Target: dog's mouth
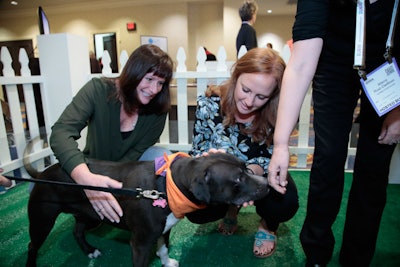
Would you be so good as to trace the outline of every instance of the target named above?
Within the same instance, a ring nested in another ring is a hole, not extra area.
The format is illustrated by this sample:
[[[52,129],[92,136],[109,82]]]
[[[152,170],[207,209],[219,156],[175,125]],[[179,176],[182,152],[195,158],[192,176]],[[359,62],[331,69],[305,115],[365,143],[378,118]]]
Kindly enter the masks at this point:
[[[230,204],[237,206],[239,206],[244,205],[242,204],[251,200],[247,199],[241,198],[243,199],[239,199],[232,201],[232,203]]]
[[[254,194],[241,196],[231,201],[231,204],[239,206],[243,205],[243,203],[260,199],[268,195],[270,189],[267,185],[267,187],[263,187],[258,189],[257,190]]]

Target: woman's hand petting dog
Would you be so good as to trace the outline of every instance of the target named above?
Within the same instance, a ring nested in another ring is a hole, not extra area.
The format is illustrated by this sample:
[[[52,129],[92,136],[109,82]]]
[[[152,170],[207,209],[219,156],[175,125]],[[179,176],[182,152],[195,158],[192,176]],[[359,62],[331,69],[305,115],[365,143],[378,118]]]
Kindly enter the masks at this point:
[[[201,156],[208,156],[209,154],[216,153],[225,153],[227,152],[223,149],[210,148],[207,152],[203,152]]]
[[[115,198],[111,193],[104,192],[91,190],[85,190],[86,195],[94,209],[99,216],[102,220],[106,218],[112,222],[120,223],[120,219],[123,215],[123,211],[118,202]],[[71,173],[71,177],[79,184],[83,184],[93,186],[101,187],[122,188],[122,183],[110,178],[111,177],[91,173],[86,164],[79,164]]]

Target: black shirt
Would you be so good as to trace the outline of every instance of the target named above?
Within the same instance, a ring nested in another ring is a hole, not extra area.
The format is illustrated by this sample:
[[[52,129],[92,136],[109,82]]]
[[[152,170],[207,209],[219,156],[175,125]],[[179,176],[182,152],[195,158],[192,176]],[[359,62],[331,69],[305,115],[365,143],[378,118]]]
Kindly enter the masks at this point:
[[[256,32],[254,28],[249,24],[245,22],[243,22],[241,27],[238,33],[236,41],[236,45],[237,53],[238,53],[241,46],[244,45],[246,46],[247,50],[248,51],[253,48],[259,47],[258,46]]]

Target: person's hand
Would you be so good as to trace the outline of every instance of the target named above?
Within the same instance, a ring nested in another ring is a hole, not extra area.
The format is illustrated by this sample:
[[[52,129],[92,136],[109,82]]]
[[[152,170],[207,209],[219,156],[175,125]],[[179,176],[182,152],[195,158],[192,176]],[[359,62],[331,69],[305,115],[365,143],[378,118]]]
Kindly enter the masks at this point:
[[[108,219],[112,222],[116,222],[119,223],[120,219],[123,215],[122,209],[117,201],[114,196],[110,193],[100,191],[90,190],[84,190],[86,195],[94,209],[99,216],[103,220],[105,216]],[[75,167],[71,173],[71,177],[79,184],[101,187],[122,188],[122,183],[111,178],[107,176],[91,173],[87,165],[82,163]]]
[[[10,187],[12,184],[11,180],[8,179],[0,174],[0,185],[7,187]],[[4,172],[3,171],[2,167],[1,169],[0,167],[0,173]]]
[[[120,206],[118,202],[112,194],[106,192],[91,190],[85,190],[86,195],[88,198],[94,209],[102,220],[106,217],[108,219],[112,222],[120,223],[120,218],[123,214],[122,208]],[[122,183],[103,175],[91,174],[94,176],[90,178],[91,183],[89,185],[101,187],[122,188]]]
[[[5,177],[1,175],[0,176],[0,186],[9,187],[13,184],[12,183],[11,180],[10,180]]]
[[[247,208],[245,207],[252,206],[254,205],[254,201],[247,201],[249,202],[244,202],[242,205],[242,207]]]
[[[397,107],[388,113],[382,125],[381,131],[379,136],[378,139],[378,143],[381,144],[394,145],[392,144],[400,143],[400,107]]]
[[[223,149],[210,148],[207,152],[203,152],[201,156],[208,156],[210,154],[221,153],[225,153],[227,152]]]
[[[289,149],[287,145],[283,145],[279,146],[274,146],[274,148],[270,163],[268,169],[268,179],[269,185],[273,188],[278,192],[282,194],[286,193],[287,177],[288,168],[289,160]]]

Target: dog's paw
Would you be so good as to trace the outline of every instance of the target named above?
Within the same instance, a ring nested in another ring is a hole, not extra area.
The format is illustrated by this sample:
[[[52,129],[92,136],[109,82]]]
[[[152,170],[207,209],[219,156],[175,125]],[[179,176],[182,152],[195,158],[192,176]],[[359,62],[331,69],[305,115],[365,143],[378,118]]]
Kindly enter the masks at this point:
[[[179,266],[179,262],[176,260],[168,257],[168,248],[167,248],[164,243],[158,250],[156,253],[157,256],[160,257],[161,262],[163,267],[177,267]]]
[[[170,258],[169,258],[165,264],[162,265],[165,267],[177,267],[179,266],[179,262],[177,260]]]
[[[88,257],[92,259],[97,258],[102,255],[100,251],[97,249],[95,249],[95,251],[91,253],[88,254]]]

